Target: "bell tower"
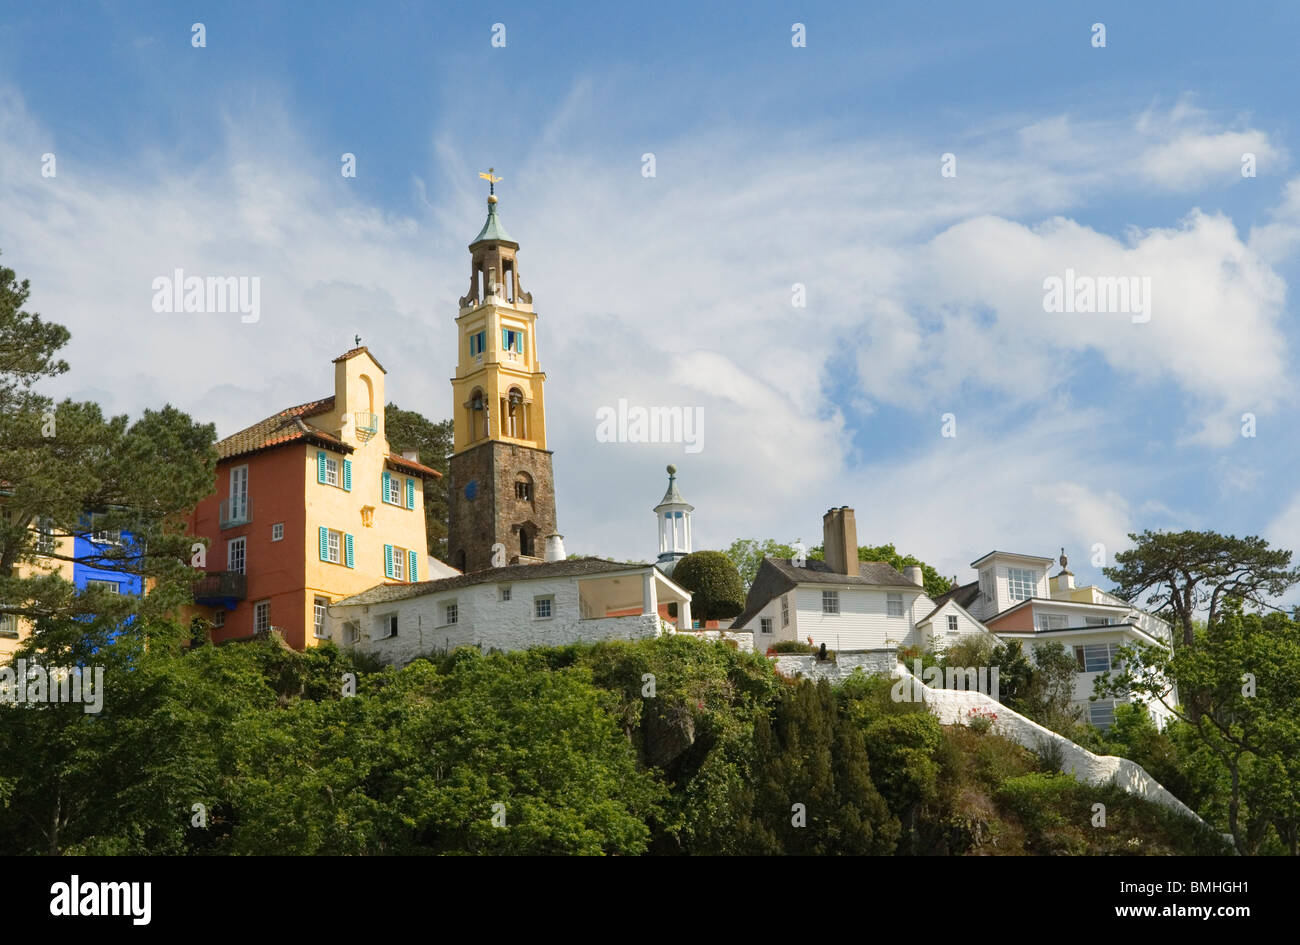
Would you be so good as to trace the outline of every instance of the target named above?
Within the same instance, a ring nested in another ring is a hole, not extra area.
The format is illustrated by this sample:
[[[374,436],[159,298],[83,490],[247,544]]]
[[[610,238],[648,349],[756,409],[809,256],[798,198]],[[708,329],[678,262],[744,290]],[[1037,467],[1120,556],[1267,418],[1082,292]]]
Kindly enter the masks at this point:
[[[531,294],[522,290],[517,259],[519,244],[511,238],[500,221],[495,185],[500,180],[492,170],[479,176],[489,181],[487,221],[470,245],[471,267],[469,292],[459,300],[457,323],[458,362],[453,384],[454,449],[449,464],[449,564],[465,572],[506,564],[542,561],[546,539],[557,532],[551,454],[546,448],[543,374],[537,355],[536,319]],[[494,562],[493,546],[503,546]]]

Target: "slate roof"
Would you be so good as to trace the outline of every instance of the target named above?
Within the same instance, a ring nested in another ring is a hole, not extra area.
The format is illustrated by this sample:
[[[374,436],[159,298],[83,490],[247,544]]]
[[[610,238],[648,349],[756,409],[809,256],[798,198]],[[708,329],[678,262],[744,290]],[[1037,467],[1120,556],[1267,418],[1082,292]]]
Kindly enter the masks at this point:
[[[963,585],[959,585],[934,598],[936,605],[936,610],[950,600],[965,609],[969,610],[971,605],[977,600],[980,594],[978,580]]]
[[[306,423],[303,419],[329,412],[334,408],[335,397],[331,396],[282,410],[218,442],[215,447],[221,461],[296,442],[314,443],[340,452],[351,453],[354,448],[335,437]]]
[[[865,587],[906,587],[923,593],[923,589],[909,580],[889,564],[882,562],[858,562],[858,575],[846,575],[835,572],[824,561],[807,559],[804,567],[796,567],[790,559],[782,559],[765,556],[747,595],[745,608],[732,624],[732,629],[741,629],[751,620],[773,599],[801,584],[858,585]]]
[[[335,606],[389,603],[423,595],[488,583],[506,583],[547,578],[590,576],[614,572],[643,570],[650,565],[621,563],[597,558],[583,558],[533,564],[520,564],[483,570],[453,577],[407,584],[388,584],[380,585],[336,602]]]

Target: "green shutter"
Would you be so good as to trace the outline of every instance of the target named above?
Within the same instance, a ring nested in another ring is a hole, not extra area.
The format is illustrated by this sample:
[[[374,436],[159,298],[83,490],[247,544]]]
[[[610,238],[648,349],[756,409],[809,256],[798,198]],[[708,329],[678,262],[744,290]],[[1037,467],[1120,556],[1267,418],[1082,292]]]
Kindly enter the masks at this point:
[[[319,529],[319,556],[321,561],[328,561],[328,528],[322,526]]]
[[[351,491],[352,483],[352,462],[347,459],[343,459],[343,487],[345,491]]]
[[[386,469],[382,475],[382,501],[386,503],[390,501],[389,497],[390,483],[390,474]]]
[[[385,562],[385,575],[389,578],[393,578],[393,546],[390,544],[384,544]]]
[[[348,568],[354,568],[354,539],[352,534],[345,534],[345,563]]]
[[[502,350],[509,350],[509,345],[508,330],[502,328]]]
[[[524,352],[524,334],[522,331],[517,334],[517,338],[518,352],[522,355]]]
[[[413,479],[408,478],[406,481],[406,509],[415,509],[415,484]]]
[[[323,451],[318,451],[317,455],[318,475],[318,482],[322,484],[326,483],[326,453]]]
[[[408,552],[409,569],[408,570],[408,580],[412,582],[418,581],[418,574],[417,570],[418,560],[417,552],[412,550]]]

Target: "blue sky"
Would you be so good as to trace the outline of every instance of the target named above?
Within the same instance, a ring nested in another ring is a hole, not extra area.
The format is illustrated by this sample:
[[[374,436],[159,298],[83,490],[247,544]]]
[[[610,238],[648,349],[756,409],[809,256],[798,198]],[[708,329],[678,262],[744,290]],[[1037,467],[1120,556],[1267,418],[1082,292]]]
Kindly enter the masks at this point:
[[[562,531],[571,550],[632,558],[652,555],[664,464],[675,461],[696,514],[697,544],[720,548],[739,536],[819,541],[820,514],[831,505],[854,505],[863,543],[890,541],[968,580],[967,562],[993,548],[1048,555],[1065,545],[1082,580],[1101,580],[1087,560],[1095,543],[1114,553],[1131,529],[1188,527],[1261,534],[1300,551],[1294,300],[1300,218],[1293,70],[1300,6],[1256,3],[1227,12],[1214,4],[958,4],[511,5],[351,4],[85,4],[61,10],[7,2],[0,17],[0,245],[5,263],[33,281],[33,308],[72,328],[71,373],[50,389],[130,413],[169,401],[231,433],[270,411],[329,392],[329,362],[359,333],[388,369],[389,398],[438,419],[449,414],[455,312],[484,205],[478,170],[498,168],[503,219],[521,246],[521,276],[536,300]],[[259,275],[263,318],[153,313],[150,280],[181,266],[191,273]],[[1065,271],[1152,278],[1153,319],[1043,312],[1043,279]],[[594,412],[618,401],[701,408],[705,445],[597,443]],[[357,178],[339,175],[342,153],[357,155]],[[1240,437],[1240,415],[1257,415],[1257,437]],[[1241,177],[1242,152],[1257,154],[1257,177]],[[205,23],[207,48],[190,46],[191,23]],[[956,154],[957,177],[940,177],[940,155]],[[956,415],[958,436],[940,437],[941,415]],[[794,22],[806,24],[807,48],[790,46]],[[57,178],[39,174],[45,152],[57,155]],[[1090,45],[1092,23],[1106,24],[1106,48]],[[791,306],[793,283],[807,286],[807,308]],[[656,154],[656,177],[641,176],[643,153]],[[506,48],[489,43],[496,22],[506,24]]]

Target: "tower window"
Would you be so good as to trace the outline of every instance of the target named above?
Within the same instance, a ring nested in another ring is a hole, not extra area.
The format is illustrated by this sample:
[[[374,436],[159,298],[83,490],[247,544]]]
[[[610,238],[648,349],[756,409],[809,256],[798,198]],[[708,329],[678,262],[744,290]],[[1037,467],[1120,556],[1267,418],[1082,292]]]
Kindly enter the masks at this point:
[[[534,539],[531,531],[525,527],[521,527],[520,532],[520,554],[531,558],[534,554]]]
[[[469,352],[471,357],[480,357],[485,351],[486,331],[480,331],[469,336]]]
[[[534,496],[532,478],[526,473],[519,473],[516,479],[515,486],[516,496],[517,500],[531,502]]]
[[[524,354],[524,332],[522,331],[507,329],[502,329],[502,346],[504,351],[520,355]]]

